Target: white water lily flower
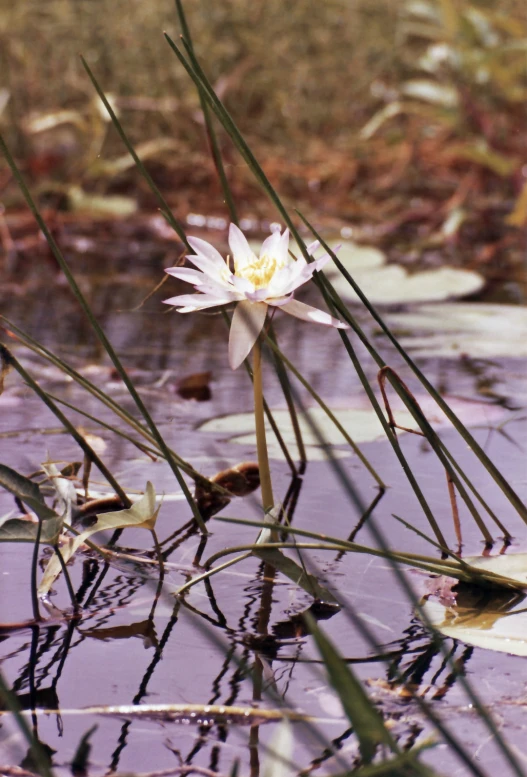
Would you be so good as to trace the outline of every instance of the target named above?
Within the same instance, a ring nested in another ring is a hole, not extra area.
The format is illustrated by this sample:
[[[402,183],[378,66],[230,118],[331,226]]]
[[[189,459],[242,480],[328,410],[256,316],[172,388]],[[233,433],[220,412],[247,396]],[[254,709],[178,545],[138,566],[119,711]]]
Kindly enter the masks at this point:
[[[230,224],[229,242],[234,264],[234,274],[230,270],[228,264],[214,247],[202,239],[189,237],[188,242],[196,253],[186,258],[198,269],[175,267],[166,269],[167,273],[192,284],[198,293],[178,296],[165,300],[166,304],[180,306],[177,312],[188,313],[234,302],[238,302],[233,315],[229,341],[229,361],[232,369],[236,369],[249,354],[265,323],[268,306],[277,307],[300,319],[338,328],[349,328],[345,324],[333,318],[327,313],[293,299],[294,291],[313,277],[314,272],[321,269],[331,257],[326,255],[308,264],[302,255],[295,260],[288,254],[289,234],[287,228],[281,235],[279,226],[272,230],[272,234],[263,242],[258,259],[251,249],[245,236],[235,224]],[[313,253],[319,245],[318,241],[308,246],[308,253]]]

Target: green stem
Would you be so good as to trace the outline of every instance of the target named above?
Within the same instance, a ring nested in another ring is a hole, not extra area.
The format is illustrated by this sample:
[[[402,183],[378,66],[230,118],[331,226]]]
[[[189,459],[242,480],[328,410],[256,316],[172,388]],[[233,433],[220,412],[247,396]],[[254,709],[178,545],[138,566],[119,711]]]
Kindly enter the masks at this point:
[[[253,375],[254,405],[257,447],[259,469],[263,507],[265,512],[269,511],[274,505],[274,501],[269,464],[266,439],[263,398],[262,378],[261,345],[260,337],[258,337],[253,348]]]

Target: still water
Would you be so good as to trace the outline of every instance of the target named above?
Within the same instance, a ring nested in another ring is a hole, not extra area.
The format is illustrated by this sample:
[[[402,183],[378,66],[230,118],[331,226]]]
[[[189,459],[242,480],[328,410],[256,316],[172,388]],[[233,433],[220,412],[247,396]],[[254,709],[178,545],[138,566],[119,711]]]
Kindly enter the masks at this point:
[[[256,774],[277,723],[244,718],[235,712],[169,715],[159,712],[137,717],[122,709],[106,715],[81,710],[93,706],[190,704],[277,709],[279,704],[315,717],[314,723],[296,722],[294,762],[307,773],[329,774],[354,764],[358,755],[356,742],[300,615],[309,609],[370,691],[402,748],[424,741],[433,732],[420,711],[393,680],[397,672],[443,716],[487,775],[511,775],[495,742],[476,715],[455,674],[421,624],[390,563],[374,556],[311,551],[303,557],[309,570],[346,605],[341,611],[314,606],[310,595],[253,557],[240,562],[176,599],[173,592],[200,571],[195,554],[204,560],[223,549],[254,541],[257,529],[219,521],[222,515],[260,521],[257,493],[234,501],[209,523],[211,534],[203,550],[199,535],[183,530],[192,515],[166,462],[152,459],[118,436],[68,409],[128,494],[138,494],[150,480],[163,501],[156,528],[166,563],[165,585],[159,598],[150,534],[128,529],[118,540],[118,550],[143,557],[144,564],[121,560],[107,566],[91,551],[78,553],[68,567],[83,616],[75,621],[59,615],[70,607],[62,578],[53,587],[49,620],[38,626],[23,626],[32,616],[29,581],[32,547],[16,543],[0,545],[0,657],[2,672],[25,710],[54,710],[28,719],[51,754],[55,774],[67,774],[79,741],[93,726],[90,774],[156,771],[188,764],[228,775],[235,759],[240,759],[242,774]],[[233,373],[227,365],[227,331],[220,315],[183,316],[166,310],[160,301],[186,289],[173,279],[143,302],[179,255],[177,245],[131,241],[116,255],[113,246],[80,244],[65,236],[69,265],[170,446],[206,476],[256,457],[254,442],[240,438],[240,420],[227,416],[252,412],[252,388],[243,368]],[[525,458],[527,381],[522,360],[502,357],[497,343],[495,356],[473,357],[461,348],[458,356],[427,353],[417,359],[431,381],[452,404],[521,497],[527,493]],[[137,410],[45,251],[30,261],[13,258],[8,279],[1,291],[3,314],[85,375],[137,418]],[[47,459],[64,463],[82,460],[81,453],[53,416],[14,373],[9,375],[0,402],[1,462],[28,476]],[[305,474],[293,483],[287,463],[276,457],[271,462],[275,497],[287,504],[294,527],[348,538],[361,518],[330,461],[312,444]],[[279,314],[275,321],[280,347],[317,392],[337,413],[367,409],[363,391],[336,333]],[[458,672],[464,672],[484,702],[492,707],[509,743],[526,756],[519,706],[527,678],[524,659],[445,641]],[[387,441],[369,438],[360,447],[389,488],[354,539],[365,545],[376,545],[372,520],[392,548],[433,555],[434,548],[394,519],[396,514],[430,536],[430,529]],[[400,442],[447,540],[456,546],[444,473],[426,442],[406,433]],[[45,390],[109,424],[116,416],[59,371],[6,335],[2,338]],[[525,549],[525,526],[453,429],[441,426],[441,437],[514,537],[508,552]],[[333,448],[343,471],[366,507],[379,494],[371,476],[342,443]],[[25,742],[13,720],[0,718],[0,764],[31,767]],[[422,389],[364,312],[356,315],[378,349],[428,409]],[[425,758],[445,774],[462,775],[468,772],[441,742]],[[184,399],[178,391],[185,377],[209,372],[207,400]],[[462,507],[464,553],[481,554],[484,543]],[[265,395],[272,409],[286,406],[270,362],[264,377]],[[419,597],[434,587],[426,574],[407,570],[404,577]],[[369,380],[376,390],[376,365],[351,337]],[[0,493],[1,515],[16,508],[11,495]],[[90,480],[94,493],[109,490],[96,470]],[[314,400],[296,383],[302,404],[312,406]],[[313,304],[320,304],[314,289],[300,297]],[[423,332],[404,332],[405,342]],[[42,550],[42,568],[50,552]]]

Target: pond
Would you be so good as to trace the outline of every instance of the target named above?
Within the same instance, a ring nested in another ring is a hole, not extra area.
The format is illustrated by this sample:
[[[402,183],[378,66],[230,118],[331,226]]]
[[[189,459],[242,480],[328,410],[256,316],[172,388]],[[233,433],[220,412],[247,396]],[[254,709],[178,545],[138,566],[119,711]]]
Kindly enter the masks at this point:
[[[90,730],[90,774],[155,772],[193,765],[197,774],[230,774],[233,762],[240,759],[240,775],[258,775],[277,723],[242,714],[245,708],[278,709],[278,703],[313,719],[294,722],[294,761],[303,774],[336,774],[358,762],[358,745],[301,614],[310,611],[367,688],[402,750],[435,736],[431,725],[398,676],[447,723],[486,776],[516,774],[462,687],[467,678],[522,762],[526,757],[523,712],[525,665],[522,657],[494,652],[445,638],[450,664],[416,614],[403,583],[410,583],[417,596],[441,597],[436,581],[425,572],[405,570],[403,582],[387,560],[371,555],[314,550],[302,556],[309,570],[347,606],[342,609],[315,603],[309,594],[253,556],[174,597],[174,591],[202,571],[198,563],[227,548],[254,542],[257,528],[221,521],[222,516],[261,521],[257,492],[233,501],[211,520],[205,549],[198,533],[185,530],[192,514],[169,467],[81,414],[65,411],[90,440],[128,495],[140,495],[151,480],[162,503],[156,527],[165,562],[165,586],[157,598],[157,571],[149,532],[127,529],[114,547],[123,554],[108,565],[86,548],[67,565],[82,609],[78,620],[62,616],[71,606],[62,578],[53,587],[45,622],[31,626],[31,544],[1,543],[0,658],[2,671],[51,756],[55,775],[68,774],[80,740]],[[171,448],[207,476],[257,458],[250,430],[252,387],[242,367],[233,373],[227,363],[227,329],[220,315],[177,315],[159,303],[186,287],[173,279],[143,302],[179,255],[178,243],[133,239],[115,244],[108,234],[94,242],[66,230],[62,243],[73,273]],[[378,546],[378,530],[392,549],[435,555],[436,549],[393,517],[397,515],[430,537],[431,530],[388,442],[367,425],[368,401],[336,333],[279,314],[275,320],[280,347],[312,387],[336,413],[388,488],[363,525],[333,463],[306,426],[307,463],[306,472],[295,480],[277,445],[270,439],[272,477],[277,502],[286,502],[293,527]],[[475,346],[477,327],[466,324],[481,301],[459,303],[461,322],[437,344],[438,332],[422,307],[417,322],[402,305],[382,312],[427,375],[522,498],[527,492],[525,459],[527,382],[524,362],[503,345],[517,333],[517,324],[506,325],[507,308],[483,309],[502,323],[484,334],[485,348]],[[32,260],[15,256],[0,293],[3,314],[87,377],[136,417],[138,411],[43,247]],[[28,476],[49,459],[62,465],[82,459],[82,453],[54,416],[13,372],[0,399],[1,462]],[[455,431],[442,420],[402,360],[364,311],[352,309],[385,360],[406,382],[446,444],[514,538],[506,553],[525,550],[526,527]],[[400,434],[400,444],[451,547],[456,544],[445,474],[428,443],[418,435]],[[114,414],[60,371],[7,336],[2,338],[43,389],[105,423],[115,424]],[[380,494],[376,482],[325,418],[321,423],[337,462],[366,507]],[[24,739],[11,716],[0,719],[0,763],[33,768]],[[450,748],[440,739],[423,759],[443,774],[462,775],[470,772]],[[462,506],[463,553],[481,555],[485,543]],[[269,362],[264,378],[265,397],[273,411],[286,408],[279,383]],[[367,378],[375,388],[378,367],[354,339]],[[295,459],[297,454],[285,413],[278,414],[279,425]],[[110,491],[96,471],[90,481],[91,496]],[[0,492],[1,516],[15,508],[11,494]],[[291,377],[302,405],[313,407],[313,398]],[[198,374],[199,392],[191,399],[183,381]],[[152,706],[148,714],[134,715],[136,705],[182,705],[175,710]],[[501,553],[500,530],[490,527],[496,541],[490,555]],[[319,305],[315,288],[300,298]],[[41,551],[42,570],[51,551]],[[440,305],[431,314],[441,318]]]

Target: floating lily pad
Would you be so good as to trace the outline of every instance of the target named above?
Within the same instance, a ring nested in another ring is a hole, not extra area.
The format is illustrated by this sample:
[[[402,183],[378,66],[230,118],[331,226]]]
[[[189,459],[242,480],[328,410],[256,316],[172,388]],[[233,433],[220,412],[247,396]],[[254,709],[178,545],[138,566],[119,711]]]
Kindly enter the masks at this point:
[[[527,657],[527,612],[524,595],[507,591],[491,592],[472,587],[461,587],[456,598],[456,604],[446,606],[433,599],[429,599],[424,606],[424,611],[434,627],[444,635],[478,647]],[[484,568],[517,580],[527,585],[527,553],[487,557],[466,557],[466,561],[473,566]]]
[[[386,255],[378,248],[371,246],[359,245],[351,241],[341,241],[329,243],[331,249],[336,252],[339,260],[350,273],[354,273],[376,269],[386,264],[387,260]],[[339,274],[339,270],[333,262],[327,264],[325,270],[327,274]],[[320,248],[316,255],[322,255],[323,251]]]
[[[463,354],[481,358],[501,356],[524,358],[527,354],[527,309],[517,306],[471,303],[456,304],[423,305],[411,312],[390,315],[389,324],[409,330],[420,330],[428,333],[423,336],[413,336],[399,338],[402,345],[418,356],[456,356]]]
[[[467,296],[477,293],[483,288],[485,281],[479,273],[456,268],[446,267],[409,274],[404,268],[398,265],[389,265],[367,270],[351,271],[354,280],[372,304],[383,304],[387,305],[439,301]],[[336,290],[343,299],[350,301],[361,301],[343,275],[331,275],[330,278]]]
[[[332,408],[333,413],[355,442],[359,444],[385,438],[384,430],[374,411],[366,400],[357,402],[357,406],[337,409]],[[254,416],[252,412],[224,416],[207,421],[198,428],[202,431],[225,436],[230,442],[255,447]],[[497,406],[452,398],[447,400],[449,404],[461,421],[467,425],[488,424],[500,420],[504,411]],[[323,435],[326,445],[346,445],[341,433],[320,407],[308,409],[309,417]],[[300,426],[309,461],[324,460],[327,456],[305,415],[299,414]],[[449,425],[447,418],[427,394],[416,398],[432,426],[437,430]],[[287,446],[294,450],[295,438],[288,409],[273,410],[273,415]],[[397,424],[413,429],[418,428],[412,416],[397,398],[393,398],[392,406]],[[275,442],[271,427],[267,425],[267,435],[270,457],[274,459],[282,459],[283,455],[280,448]],[[353,455],[349,450],[337,449],[331,452],[338,457]]]

